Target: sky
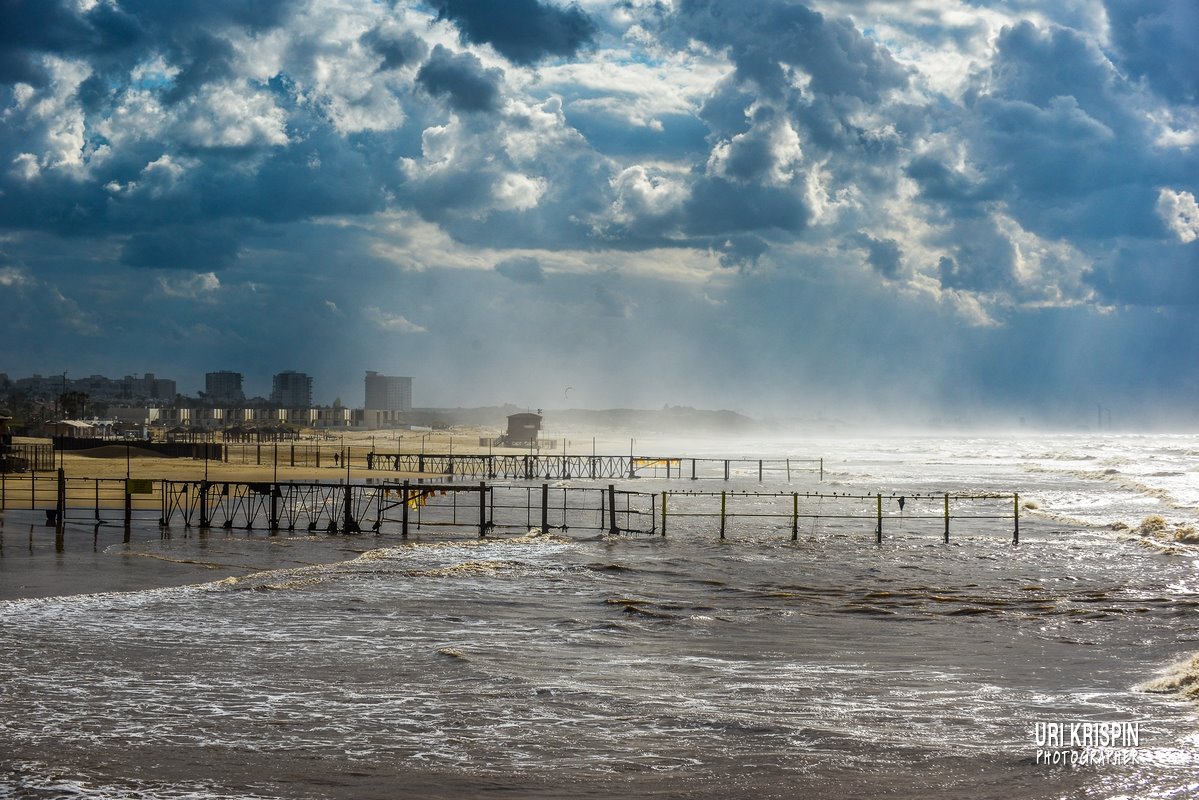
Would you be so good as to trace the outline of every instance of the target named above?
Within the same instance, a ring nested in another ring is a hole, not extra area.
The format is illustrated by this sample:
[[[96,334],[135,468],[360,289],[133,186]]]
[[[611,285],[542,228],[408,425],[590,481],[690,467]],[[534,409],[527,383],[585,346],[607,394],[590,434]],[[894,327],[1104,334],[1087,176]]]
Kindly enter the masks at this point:
[[[269,394],[271,374],[289,369],[312,374],[316,402],[362,404],[364,371],[413,376],[416,406],[632,407],[697,406],[779,418],[1091,423],[1102,405],[1117,424],[1199,424],[1199,6],[1191,0],[724,1],[385,0],[0,0],[0,370],[12,376],[156,373],[194,394],[207,371],[242,371],[249,394]]]

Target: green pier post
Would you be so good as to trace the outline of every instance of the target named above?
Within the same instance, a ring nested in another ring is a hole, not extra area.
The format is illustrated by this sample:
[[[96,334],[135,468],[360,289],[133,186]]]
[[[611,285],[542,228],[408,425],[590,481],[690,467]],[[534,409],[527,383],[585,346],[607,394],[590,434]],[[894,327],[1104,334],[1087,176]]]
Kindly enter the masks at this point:
[[[720,539],[725,540],[726,528],[727,495],[726,490],[722,490],[721,495],[720,531]],[[727,468],[727,460],[725,463]]]
[[[481,481],[479,485],[480,496],[479,503],[479,535],[481,539],[486,537],[487,533],[487,503],[486,505],[487,492],[486,481]]]
[[[949,502],[949,497],[948,493],[945,493],[944,498],[944,543],[948,544],[950,540],[950,525]]]
[[[793,491],[793,503],[792,526],[792,532],[791,541],[797,541],[798,537],[798,493]]]
[[[409,532],[409,506],[410,496],[409,481],[405,480],[402,485],[402,509],[401,534],[403,539],[407,539]]]
[[[881,493],[877,495],[877,516],[876,539],[876,544],[882,544],[882,500]]]
[[[614,535],[618,533],[615,498],[615,489],[614,484],[609,484],[608,489],[609,523],[609,532]]]
[[[1014,520],[1013,545],[1017,545],[1019,542],[1019,494],[1014,492]]]

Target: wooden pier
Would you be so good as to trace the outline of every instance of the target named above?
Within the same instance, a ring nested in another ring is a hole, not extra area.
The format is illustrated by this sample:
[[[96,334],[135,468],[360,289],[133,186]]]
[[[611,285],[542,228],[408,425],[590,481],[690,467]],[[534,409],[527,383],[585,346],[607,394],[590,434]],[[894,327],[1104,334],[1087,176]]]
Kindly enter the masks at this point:
[[[1009,521],[1013,545],[1019,542],[1020,505],[1018,493],[925,492],[904,495],[872,493],[670,490],[647,492],[607,486],[494,483],[409,480],[352,482],[236,482],[209,480],[95,479],[65,477],[60,469],[56,478],[8,475],[0,492],[0,509],[43,509],[61,544],[64,524],[124,524],[127,536],[133,522],[185,528],[348,534],[398,532],[404,539],[416,531],[450,532],[464,528],[481,537],[503,532],[591,530],[611,534],[665,535],[683,526],[690,536],[708,531],[722,539],[735,535],[748,537],[785,535],[797,542],[801,533],[868,534],[880,545],[886,532],[937,536],[949,544],[952,521],[990,529]]]

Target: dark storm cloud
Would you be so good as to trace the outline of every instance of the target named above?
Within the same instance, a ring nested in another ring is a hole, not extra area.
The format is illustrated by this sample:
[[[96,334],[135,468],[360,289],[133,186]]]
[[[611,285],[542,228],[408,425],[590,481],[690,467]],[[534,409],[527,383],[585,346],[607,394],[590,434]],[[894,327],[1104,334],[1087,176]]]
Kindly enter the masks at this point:
[[[807,224],[810,213],[799,195],[792,189],[738,184],[719,178],[703,178],[694,184],[691,195],[684,207],[686,231],[694,235],[721,234],[774,229],[799,233]]]
[[[238,0],[207,0],[201,3],[164,3],[157,0],[123,0],[120,4],[100,3],[83,14],[71,0],[0,0],[0,81],[31,80],[36,82],[41,73],[35,57],[45,53],[56,55],[87,58],[100,67],[128,63],[145,54],[148,49],[161,48],[180,52],[195,51],[202,57],[203,49],[186,43],[204,32],[232,28],[260,32],[283,23],[298,0],[263,0],[249,4]]]
[[[427,52],[427,47],[423,41],[412,33],[384,26],[377,26],[361,36],[360,40],[382,58],[381,69],[396,69],[419,62],[424,58]]]
[[[848,20],[828,17],[803,5],[771,1],[749,5],[712,0],[686,0],[678,6],[674,28],[665,32],[667,39],[686,35],[727,53],[736,70],[719,81],[698,112],[716,145],[706,175],[693,182],[682,229],[693,236],[771,230],[803,234],[813,217],[806,188],[809,164],[824,157],[824,167],[837,183],[865,182],[872,192],[891,192],[898,173],[893,166],[899,155],[895,144],[884,144],[859,126],[861,115],[910,82],[908,71]]]
[[[169,89],[164,95],[167,102],[178,102],[190,96],[207,84],[228,79],[234,75],[234,50],[228,39],[203,31],[198,32],[177,42],[172,54],[174,62],[180,66],[180,71],[174,78]]]
[[[135,235],[126,243],[122,251],[122,261],[131,266],[150,269],[213,271],[226,267],[236,259],[239,245],[238,238],[222,230],[215,230],[210,227],[188,226],[162,226],[152,232]]]
[[[945,254],[935,274],[945,288],[1032,300],[1037,295],[1084,299],[1092,289],[1107,303],[1191,303],[1191,285],[1165,249],[1154,243],[1167,233],[1155,205],[1162,186],[1190,189],[1194,182],[1187,178],[1199,164],[1194,153],[1162,149],[1138,88],[1094,41],[1075,29],[1024,21],[1004,28],[997,39],[994,57],[963,96],[962,114],[946,116],[943,129],[958,136],[958,145],[943,152],[932,147],[902,168],[919,186],[920,194],[951,226],[936,239]],[[1009,215],[1019,228],[1053,242],[1069,242],[1075,255],[1043,254],[1048,272],[1020,280],[1016,273],[1016,260],[1028,257],[1029,242],[1018,242],[1013,227],[996,223],[997,213]],[[1062,258],[1095,264],[1086,280]],[[1169,266],[1156,265],[1147,252],[1156,252]]]
[[[981,212],[980,203],[996,199],[998,195],[998,186],[962,174],[933,155],[923,155],[912,159],[905,168],[905,173],[918,184],[922,196],[931,201],[945,204],[949,211],[957,215],[974,216]]]
[[[811,89],[814,93],[832,96],[843,95],[866,101],[877,101],[883,91],[906,86],[908,75],[887,52],[865,37],[847,20],[831,19],[802,5],[771,1],[750,4],[725,2],[721,0],[684,0],[679,7],[685,28],[703,41],[718,47],[729,47],[740,80],[753,82],[767,95],[784,94],[791,79],[787,67],[800,67],[811,79]]]
[[[1174,102],[1193,105],[1199,102],[1199,32],[1199,6],[1192,0],[1105,0],[1110,27],[1120,63],[1136,78],[1142,78],[1157,92]]]
[[[145,31],[134,17],[107,4],[99,5],[91,14],[81,15],[69,0],[0,0],[0,81],[7,82],[25,81],[36,85],[44,84],[45,74],[37,59],[42,54],[73,56],[105,57],[131,49],[145,40]]]
[[[485,69],[477,57],[469,53],[454,53],[441,45],[436,45],[430,56],[417,73],[417,82],[431,95],[445,97],[453,108],[460,111],[491,111],[496,109],[499,103],[502,72],[497,69]]]
[[[441,17],[453,21],[458,27],[465,41],[489,44],[513,63],[528,65],[551,56],[572,56],[591,41],[597,30],[596,23],[577,6],[562,8],[535,0],[507,0],[503,2],[488,0],[431,0]]]
[[[729,237],[723,240],[716,249],[718,253],[721,265],[727,268],[734,268],[751,267],[765,254],[770,251],[770,244],[763,238],[752,235],[739,235]]]
[[[898,242],[893,239],[878,239],[866,234],[861,234],[858,238],[859,244],[867,250],[866,260],[870,267],[885,278],[893,280],[900,276],[902,252]]]

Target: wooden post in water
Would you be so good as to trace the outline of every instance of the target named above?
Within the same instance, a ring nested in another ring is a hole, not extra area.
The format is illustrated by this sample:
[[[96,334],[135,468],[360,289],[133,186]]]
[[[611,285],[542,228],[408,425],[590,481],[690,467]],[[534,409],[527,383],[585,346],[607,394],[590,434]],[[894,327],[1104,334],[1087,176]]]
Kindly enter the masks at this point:
[[[692,457],[691,462],[691,480],[697,480],[696,469],[696,459]]]
[[[720,529],[720,539],[725,540],[727,500],[727,492],[722,489],[721,496]],[[726,460],[726,471],[728,462]]]
[[[130,486],[127,479],[125,486],[124,497],[124,527],[127,534],[131,526],[132,508],[132,494],[130,490]]]
[[[618,533],[615,498],[615,489],[614,484],[609,484],[608,489],[609,532],[614,535]]]
[[[876,544],[882,544],[882,500],[881,493],[877,495],[877,517],[876,540]]]
[[[793,491],[793,503],[792,526],[792,541],[796,541],[798,538],[798,493]]]
[[[99,487],[100,481],[99,479],[94,479],[94,489],[95,505],[94,518],[97,523],[101,522],[100,513],[100,491]]]
[[[667,517],[667,493],[664,489],[662,493],[661,502],[661,536],[666,537]]]
[[[729,462],[726,458],[724,461],[724,480],[727,481],[729,480],[730,474]]]
[[[56,510],[57,518],[56,522],[57,528],[57,535],[61,537],[65,520],[66,500],[66,489],[65,470],[59,466],[57,474]]]
[[[759,458],[759,483],[763,482],[763,460]]]
[[[481,481],[479,485],[479,490],[480,494],[479,501],[479,534],[480,538],[485,538],[487,534],[487,506],[486,502],[487,492],[486,481]]]
[[[403,539],[407,539],[409,531],[409,483],[406,479],[402,484],[402,515],[401,534]]]
[[[200,528],[206,528],[209,526],[208,513],[208,483],[206,480],[200,482]]]
[[[543,534],[548,532],[548,484],[543,482],[541,489],[541,530]]]
[[[791,481],[791,477],[790,460],[788,457],[786,460],[786,468],[787,482],[790,483]]]
[[[270,495],[270,510],[269,529],[276,532],[279,528],[279,513],[278,502],[281,494],[278,483],[276,482],[271,484]]]
[[[949,497],[948,493],[945,493],[944,498],[944,543],[948,544],[950,540],[950,525],[949,502]]]
[[[823,458],[821,457],[819,461],[819,479],[821,483],[823,480]]]
[[[1014,492],[1014,520],[1013,545],[1019,544],[1019,513],[1020,509],[1019,504],[1019,494]]]
[[[293,467],[295,466],[295,444],[293,443],[290,447],[290,466]]]
[[[30,497],[30,510],[36,510],[36,480],[37,470],[30,470],[30,477],[31,492]]]
[[[64,536],[65,502],[65,473],[61,466],[58,470],[58,482],[56,490],[56,499],[55,540],[56,552],[62,553],[65,549]]]

